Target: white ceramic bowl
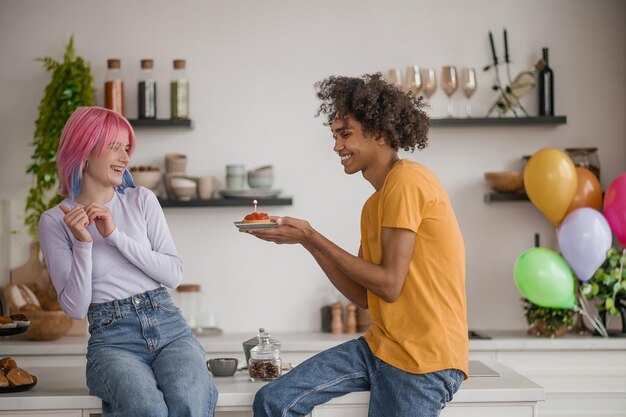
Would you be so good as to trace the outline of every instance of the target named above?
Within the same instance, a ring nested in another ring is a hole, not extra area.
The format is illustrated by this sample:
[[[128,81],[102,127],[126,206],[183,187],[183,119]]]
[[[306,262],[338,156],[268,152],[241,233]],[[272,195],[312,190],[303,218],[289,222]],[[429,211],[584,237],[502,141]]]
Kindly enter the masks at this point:
[[[197,186],[196,182],[190,179],[184,178],[172,178],[170,181],[172,191],[174,195],[177,199],[185,201],[189,200],[193,197],[196,192]]]

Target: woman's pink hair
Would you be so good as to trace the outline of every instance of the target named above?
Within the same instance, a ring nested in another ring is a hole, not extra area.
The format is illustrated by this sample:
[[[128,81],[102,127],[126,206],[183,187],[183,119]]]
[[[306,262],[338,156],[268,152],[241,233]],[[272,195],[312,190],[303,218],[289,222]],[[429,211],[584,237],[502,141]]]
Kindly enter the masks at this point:
[[[111,110],[100,107],[93,106],[91,107],[80,107],[75,110],[65,124],[60,141],[57,157],[57,169],[60,181],[60,189],[59,194],[75,199],[80,192],[82,181],[82,173],[85,162],[91,153],[95,151],[98,156],[108,147],[121,129],[126,130],[128,134],[130,148],[127,154],[131,155],[135,146],[135,136],[131,125],[123,116]],[[124,182],[120,187],[121,191],[128,186],[134,186],[128,170],[124,174]]]

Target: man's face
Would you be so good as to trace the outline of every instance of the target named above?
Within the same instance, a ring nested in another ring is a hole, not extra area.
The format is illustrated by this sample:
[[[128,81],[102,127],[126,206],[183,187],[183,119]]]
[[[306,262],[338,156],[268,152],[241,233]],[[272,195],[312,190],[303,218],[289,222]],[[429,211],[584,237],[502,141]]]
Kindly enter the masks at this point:
[[[363,132],[362,125],[352,117],[350,116],[344,118],[337,116],[331,126],[331,130],[335,141],[334,150],[338,155],[346,173],[351,174],[365,170],[374,162],[377,154],[377,141],[372,137],[367,135]]]

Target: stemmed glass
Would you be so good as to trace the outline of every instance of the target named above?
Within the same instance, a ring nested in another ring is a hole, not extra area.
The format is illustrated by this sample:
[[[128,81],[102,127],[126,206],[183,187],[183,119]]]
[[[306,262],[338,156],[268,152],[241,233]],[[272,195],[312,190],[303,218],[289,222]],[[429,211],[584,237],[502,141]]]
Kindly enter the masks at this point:
[[[388,70],[385,76],[385,78],[389,83],[397,86],[401,86],[402,80],[401,76],[401,72],[398,68],[393,68]]]
[[[431,68],[425,68],[422,74],[422,90],[424,94],[429,99],[434,93],[436,91],[437,85],[435,70]]]
[[[405,75],[403,84],[403,88],[413,96],[416,96],[422,86],[422,82],[421,78],[420,69],[418,66],[408,66],[405,71]]]
[[[477,84],[475,70],[474,68],[463,67],[461,74],[461,88],[467,99],[466,106],[466,117],[471,118],[471,105],[470,98],[475,92],[477,88]]]
[[[458,87],[456,67],[452,66],[443,66],[442,69],[441,78],[442,88],[448,97],[448,116],[449,118],[453,117],[452,106],[452,102],[451,97]]]

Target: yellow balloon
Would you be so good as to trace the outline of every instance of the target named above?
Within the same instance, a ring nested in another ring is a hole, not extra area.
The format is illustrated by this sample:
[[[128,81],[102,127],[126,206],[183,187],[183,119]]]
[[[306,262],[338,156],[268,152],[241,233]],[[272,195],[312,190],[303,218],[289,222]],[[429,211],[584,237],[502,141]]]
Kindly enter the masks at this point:
[[[524,187],[529,198],[536,207],[557,227],[564,218],[577,190],[577,175],[575,167],[570,157],[558,149],[547,148],[536,152],[529,160],[524,170]]]

